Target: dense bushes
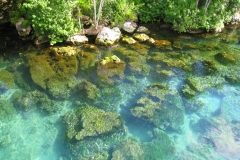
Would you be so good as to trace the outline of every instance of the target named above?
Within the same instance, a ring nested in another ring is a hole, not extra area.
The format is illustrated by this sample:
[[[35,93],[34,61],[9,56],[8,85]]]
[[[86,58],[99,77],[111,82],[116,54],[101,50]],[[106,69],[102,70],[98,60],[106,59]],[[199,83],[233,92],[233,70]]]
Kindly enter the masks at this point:
[[[228,23],[232,18],[236,11],[240,10],[240,0],[161,0],[105,0],[102,10],[100,20],[105,19],[110,20],[112,26],[122,25],[124,21],[135,18],[136,12],[141,23],[142,22],[155,22],[164,21],[173,25],[173,29],[182,32],[190,31],[193,29],[204,29],[209,30],[223,27],[224,23]],[[52,45],[65,39],[70,35],[78,31],[81,26],[79,19],[80,15],[87,15],[93,18],[94,16],[94,8],[92,0],[16,0],[12,0],[12,8],[11,15],[13,24],[21,17],[24,17],[26,25],[30,24],[33,28],[34,32],[34,37],[43,36],[47,36],[50,40]],[[98,8],[100,1],[96,0],[97,8]]]
[[[173,29],[180,32],[184,32],[189,31],[193,29],[204,29],[208,30],[223,27],[224,23],[230,22],[232,18],[236,11],[240,9],[240,1],[238,0],[194,0],[196,1],[190,0],[138,0],[138,3],[143,3],[139,11],[139,19],[143,22],[147,22],[163,20],[168,23],[173,24]]]
[[[33,27],[34,31],[34,36],[38,37],[39,36],[46,36],[50,39],[50,43],[53,44],[58,43],[56,42],[61,42],[69,36],[75,32],[77,32],[76,27],[76,21],[74,21],[72,14],[75,4],[76,6],[76,1],[56,0],[27,0],[22,3],[18,3],[17,6],[17,10],[13,10],[11,13],[12,18],[11,20],[13,23],[17,21],[20,17],[24,17],[25,19],[25,23],[26,25],[30,24]]]

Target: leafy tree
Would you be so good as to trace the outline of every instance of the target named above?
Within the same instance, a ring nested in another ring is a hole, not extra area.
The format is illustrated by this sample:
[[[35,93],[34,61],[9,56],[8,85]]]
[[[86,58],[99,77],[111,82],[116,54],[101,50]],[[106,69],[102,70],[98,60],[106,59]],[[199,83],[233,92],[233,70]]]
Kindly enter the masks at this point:
[[[109,0],[105,2],[105,6],[103,9],[103,17],[112,21],[112,25],[114,26],[118,25],[122,25],[123,22],[130,19],[133,19],[137,16],[135,16],[140,5],[141,4],[136,4],[132,1],[128,0]]]
[[[77,31],[77,25],[76,20],[73,19],[73,15],[72,13],[77,1],[75,0],[69,1],[71,0],[26,0],[22,3],[18,3],[17,8],[16,10],[11,11],[12,20],[11,18],[11,20],[13,23],[17,21],[20,17],[24,17],[26,21],[26,25],[29,24],[33,27],[34,33],[34,37],[43,36],[47,36],[50,40],[51,45],[52,45],[58,42],[62,42],[64,40],[69,36],[75,32]]]
[[[173,29],[181,32],[185,32],[189,31],[193,29],[198,29],[200,28],[208,30],[213,29],[220,27],[223,27],[224,23],[230,22],[233,16],[237,10],[240,10],[240,1],[238,0],[180,0],[133,0],[138,3],[142,4],[138,11],[139,19],[143,22],[147,22],[164,20],[165,22],[173,24]]]

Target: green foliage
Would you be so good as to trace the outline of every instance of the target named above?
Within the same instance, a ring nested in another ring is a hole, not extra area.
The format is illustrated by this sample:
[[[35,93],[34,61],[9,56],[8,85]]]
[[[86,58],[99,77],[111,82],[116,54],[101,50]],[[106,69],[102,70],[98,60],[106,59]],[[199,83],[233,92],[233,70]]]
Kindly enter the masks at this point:
[[[185,32],[190,31],[193,29],[204,29],[209,30],[223,27],[224,23],[230,22],[232,18],[236,11],[240,9],[240,1],[238,0],[224,1],[226,0],[212,0],[208,5],[207,0],[198,0],[194,1],[190,0],[158,0],[160,1],[152,0],[135,0],[138,4],[142,4],[138,11],[139,19],[143,22],[147,22],[164,20],[165,22],[173,24],[173,29],[180,32]]]
[[[178,31],[181,32],[191,31],[193,29],[198,29],[200,28],[205,29],[209,31],[210,29],[221,28],[224,26],[224,23],[228,23],[231,20],[232,16],[235,12],[237,7],[235,6],[239,6],[240,2],[238,1],[232,2],[234,1],[228,2],[224,0],[213,0],[208,4],[207,5],[206,1],[201,0],[197,3],[190,0],[186,0],[188,1],[168,1],[167,9],[164,10],[164,17],[165,22],[168,22],[173,24],[173,29]]]
[[[140,0],[142,5],[140,5],[140,7],[138,11],[140,21],[146,23],[146,22],[159,21],[162,17],[163,19],[163,9],[166,9],[166,3],[164,1],[166,0]]]
[[[103,8],[103,17],[107,19],[110,19],[113,23],[113,25],[119,25],[123,24],[123,22],[129,19],[133,19],[134,21],[135,15],[137,12],[139,5],[135,5],[134,2],[132,2],[128,0],[108,0],[110,1],[106,1]]]
[[[15,10],[11,11],[12,21],[13,23],[21,17],[25,17],[27,24],[31,24],[33,28],[34,32],[34,37],[43,36],[47,36],[50,40],[50,42],[52,45],[58,42],[61,42],[76,31],[76,26],[74,18],[73,20],[72,12],[75,6],[76,2],[77,1],[55,0],[27,0],[22,3],[18,4],[18,6],[17,10]]]

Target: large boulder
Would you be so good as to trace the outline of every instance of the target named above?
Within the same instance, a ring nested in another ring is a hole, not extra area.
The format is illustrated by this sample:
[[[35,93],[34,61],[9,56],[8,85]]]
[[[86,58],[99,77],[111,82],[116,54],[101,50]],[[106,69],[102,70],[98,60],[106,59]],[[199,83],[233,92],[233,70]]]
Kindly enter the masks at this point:
[[[24,37],[29,36],[32,29],[30,25],[25,25],[25,19],[24,18],[20,18],[15,24],[17,30],[19,35],[22,37]]]
[[[136,32],[141,33],[149,34],[151,32],[148,30],[149,29],[143,26],[139,26]]]
[[[117,27],[113,27],[115,28],[111,29],[107,27],[103,27],[101,31],[97,36],[96,40],[95,41],[96,44],[107,46],[110,46],[114,44],[119,41],[121,34],[121,32],[119,28]]]
[[[33,82],[39,86],[43,89],[48,91],[54,98],[62,98],[64,99],[69,97],[70,95],[70,91],[74,86],[76,82],[74,78],[74,76],[77,72],[78,68],[78,64],[77,55],[78,51],[73,47],[60,47],[56,48],[51,48],[50,51],[46,49],[46,53],[35,56],[34,56],[28,60],[28,65],[30,69],[31,79],[32,77]]]
[[[137,26],[138,25],[134,22],[125,22],[122,29],[128,33],[132,33],[136,30]]]
[[[67,136],[69,140],[78,140],[78,141],[86,138],[89,137],[99,136],[116,132],[117,131],[123,127],[123,122],[119,114],[116,114],[112,112],[106,112],[103,110],[99,109],[95,107],[88,106],[86,107],[82,107],[72,111],[68,112],[64,117],[64,122],[66,123],[67,129]]]
[[[69,37],[66,41],[67,43],[75,45],[80,45],[88,42],[88,38],[84,35],[80,35],[76,34],[78,35],[73,35]]]

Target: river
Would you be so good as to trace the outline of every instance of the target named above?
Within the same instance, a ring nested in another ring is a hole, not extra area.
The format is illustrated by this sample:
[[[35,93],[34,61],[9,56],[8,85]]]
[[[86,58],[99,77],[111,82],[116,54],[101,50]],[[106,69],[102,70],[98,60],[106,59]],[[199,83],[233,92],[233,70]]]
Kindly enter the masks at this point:
[[[79,46],[70,46],[63,44],[52,46],[47,45],[38,47],[32,45],[30,41],[21,42],[14,33],[1,32],[0,51],[0,159],[5,160],[94,160],[166,160],[170,159],[179,160],[194,159],[201,160],[205,159],[232,160],[240,159],[240,35],[240,25],[229,25],[220,33],[205,33],[193,34],[177,33],[171,30],[158,27],[154,24],[148,26],[151,32],[150,36],[155,39],[155,44],[150,44],[146,42],[138,42],[132,45],[125,44],[121,42],[113,47],[104,47],[91,44]],[[100,60],[110,58],[114,55],[121,61],[111,61],[101,65]]]

